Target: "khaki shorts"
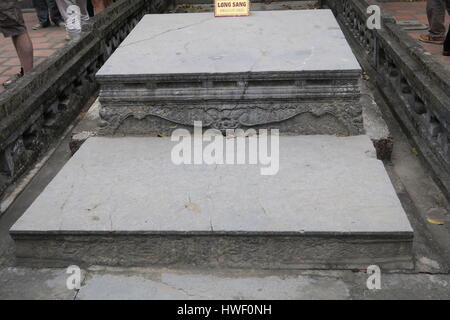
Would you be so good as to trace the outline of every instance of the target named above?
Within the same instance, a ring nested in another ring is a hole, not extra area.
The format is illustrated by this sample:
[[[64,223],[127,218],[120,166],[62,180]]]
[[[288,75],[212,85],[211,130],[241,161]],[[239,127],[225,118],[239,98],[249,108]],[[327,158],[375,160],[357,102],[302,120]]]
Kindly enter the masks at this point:
[[[10,37],[19,35],[23,34],[27,32],[22,13],[18,5],[18,0],[0,0],[0,30],[5,37]]]

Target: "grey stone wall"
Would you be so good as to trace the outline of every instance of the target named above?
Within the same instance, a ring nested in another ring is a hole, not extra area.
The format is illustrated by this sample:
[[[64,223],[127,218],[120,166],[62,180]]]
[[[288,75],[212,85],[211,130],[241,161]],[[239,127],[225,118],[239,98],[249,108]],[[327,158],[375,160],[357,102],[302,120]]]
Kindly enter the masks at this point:
[[[444,188],[448,197],[450,189],[450,72],[444,69],[441,64],[425,51],[421,45],[398,26],[393,18],[383,12],[382,28],[378,30],[370,30],[365,26],[368,15],[366,11],[368,6],[378,2],[370,0],[321,0],[322,4],[331,8],[337,17],[356,55],[374,83],[387,100],[393,112],[400,122],[403,128],[425,161],[430,166],[437,182]]]
[[[80,40],[69,44],[44,61],[11,88],[0,95],[0,196],[7,186],[16,180],[48,147],[51,142],[62,133],[65,128],[71,123],[86,103],[98,91],[98,85],[94,78],[96,72],[145,13],[163,12],[174,3],[170,0],[119,0],[106,10],[91,20],[82,33]]]

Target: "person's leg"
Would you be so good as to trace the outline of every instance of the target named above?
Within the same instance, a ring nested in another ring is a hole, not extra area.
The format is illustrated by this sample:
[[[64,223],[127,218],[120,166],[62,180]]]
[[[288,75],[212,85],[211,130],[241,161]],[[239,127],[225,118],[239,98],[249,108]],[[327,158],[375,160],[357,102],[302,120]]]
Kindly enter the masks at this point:
[[[104,7],[107,8],[114,2],[111,0],[103,0],[104,4]]]
[[[67,20],[67,9],[70,5],[74,4],[74,0],[55,0],[57,6],[62,17],[65,23]]]
[[[450,56],[450,27],[449,25],[449,29],[447,33],[446,39],[444,43],[444,48],[443,55],[446,56]]]
[[[38,29],[40,27],[47,27],[51,24],[50,23],[48,12],[48,8],[46,0],[33,0],[33,5],[36,11],[37,16],[40,24],[35,26],[34,29]]]
[[[90,0],[88,0],[86,1],[87,5],[87,10],[90,17],[93,17],[95,15],[94,8],[92,4],[92,1]]]
[[[429,31],[430,37],[434,39],[443,40],[446,30],[444,23],[445,23],[445,18],[446,4],[447,0],[428,0],[427,5],[427,14],[430,27]]]
[[[95,14],[98,14],[105,9],[104,3],[103,0],[92,0],[93,5],[95,9]]]
[[[17,52],[24,73],[30,72],[33,68],[33,46],[30,38],[27,32],[23,34],[17,35],[12,37],[12,40]]]
[[[66,22],[67,18],[67,8],[71,5],[77,5],[80,9],[81,16],[81,20],[84,21],[89,20],[89,14],[87,8],[87,1],[85,0],[56,0],[56,3],[62,16],[63,16],[64,21]]]
[[[21,10],[18,6],[17,0],[2,0],[0,3],[0,30],[5,37],[11,37],[22,67],[20,73],[16,75],[3,84],[6,88],[13,83],[25,73],[30,72],[33,67],[33,47],[26,28]]]
[[[63,22],[63,18],[57,5],[55,1],[56,0],[47,0],[47,4],[49,9],[50,14],[50,18],[53,23],[58,26]]]
[[[87,7],[87,0],[76,0],[76,4],[80,7],[81,19],[83,21],[88,21],[89,19],[89,13]]]

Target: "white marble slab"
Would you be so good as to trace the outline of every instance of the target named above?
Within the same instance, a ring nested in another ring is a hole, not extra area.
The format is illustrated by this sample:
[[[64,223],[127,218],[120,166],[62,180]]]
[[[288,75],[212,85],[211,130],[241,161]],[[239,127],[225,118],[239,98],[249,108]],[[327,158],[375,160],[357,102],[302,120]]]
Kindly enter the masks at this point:
[[[352,52],[331,10],[299,10],[297,11],[265,11],[254,12],[248,17],[215,18],[212,13],[164,14],[146,15],[112,55],[100,70],[97,76],[189,74],[234,73],[261,72],[332,71],[360,70],[360,66]]]
[[[382,162],[374,158],[374,149],[368,136],[339,137],[327,136],[280,137],[280,169],[277,175],[262,176],[258,165],[176,165],[171,162],[171,150],[175,143],[166,138],[135,137],[115,138],[96,137],[88,139],[12,228],[12,232],[94,232],[101,231],[124,232],[130,231],[169,232],[259,232],[276,233],[280,232],[319,233],[412,233],[411,227],[388,177]]]

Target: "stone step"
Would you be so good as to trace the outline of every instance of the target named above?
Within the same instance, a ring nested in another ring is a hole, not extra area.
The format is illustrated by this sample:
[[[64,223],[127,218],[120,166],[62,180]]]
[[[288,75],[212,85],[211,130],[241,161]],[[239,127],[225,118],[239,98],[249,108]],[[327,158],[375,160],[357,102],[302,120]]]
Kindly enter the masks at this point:
[[[102,106],[100,114],[103,120],[102,135],[170,134],[174,127],[184,126],[192,128],[194,121],[202,121],[205,128],[227,129],[255,127],[276,128],[286,134],[320,134],[357,135],[363,133],[361,97],[361,68],[345,38],[331,10],[254,11],[249,17],[240,18],[226,17],[216,18],[210,13],[201,13],[146,15],[109,58],[95,76],[101,87],[99,98]]]
[[[338,137],[334,136],[281,136],[279,142],[279,171],[273,175],[261,175],[263,164],[176,165],[171,160],[172,148],[178,144],[167,138],[135,137],[93,137],[88,139],[13,227],[9,231],[16,244],[18,263],[50,267],[67,265],[162,266],[220,268],[325,268],[329,269],[364,268],[373,264],[392,269],[412,269],[411,255],[413,232],[381,161],[377,160],[372,143],[367,136]],[[225,138],[224,144],[234,142],[236,138]]]

